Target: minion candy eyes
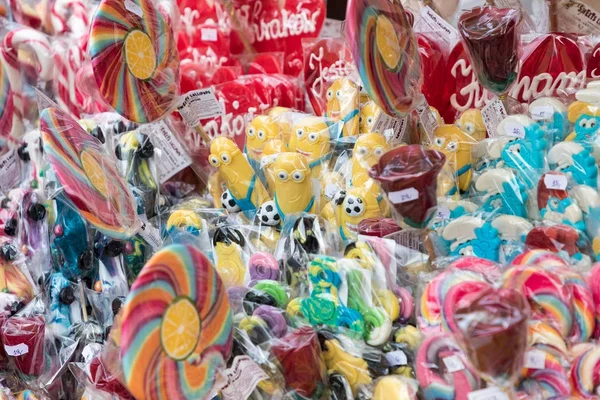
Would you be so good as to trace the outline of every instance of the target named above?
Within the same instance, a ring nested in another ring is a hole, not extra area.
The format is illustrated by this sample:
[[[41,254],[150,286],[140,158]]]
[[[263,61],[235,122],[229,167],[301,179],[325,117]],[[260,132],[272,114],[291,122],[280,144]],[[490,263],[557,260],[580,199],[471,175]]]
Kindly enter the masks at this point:
[[[277,174],[278,179],[281,181],[286,181],[288,178],[288,173],[284,171],[279,171]]]
[[[436,137],[434,141],[436,146],[440,147],[444,145],[445,139],[442,137]]]
[[[476,130],[475,124],[471,122],[467,122],[469,123],[466,123],[464,129],[465,129],[467,133],[471,134],[475,132]]]
[[[369,153],[369,149],[367,147],[361,146],[357,149],[357,154],[360,156],[367,156]]]
[[[253,127],[249,127],[247,131],[247,136],[252,137],[256,136],[255,135],[255,129]]]
[[[231,160],[231,158],[228,153],[221,153],[220,156],[221,161],[225,164],[228,164]]]
[[[211,155],[210,154],[209,159],[210,164],[214,166],[214,167],[218,167],[220,164],[220,163],[217,157],[213,155]]]
[[[309,142],[313,143],[317,142],[317,141],[319,137],[318,133],[314,132],[310,132],[312,133],[309,133],[308,138],[307,138]]]
[[[446,148],[447,148],[448,151],[452,151],[453,152],[457,150],[458,148],[458,144],[455,142],[449,142]]]
[[[263,140],[265,139],[266,135],[265,131],[263,130],[259,130],[257,133],[257,135],[258,139]]]
[[[385,149],[384,148],[379,146],[380,147],[376,147],[374,151],[375,156],[380,157],[385,153]]]
[[[300,139],[304,137],[304,130],[301,128],[300,128],[296,130],[296,136]]]
[[[330,89],[327,91],[327,95],[326,95],[328,100],[332,100],[333,98],[333,94],[334,94],[332,89]]]
[[[292,179],[297,182],[299,182],[303,180],[304,178],[304,174],[300,171],[294,171],[292,174]]]

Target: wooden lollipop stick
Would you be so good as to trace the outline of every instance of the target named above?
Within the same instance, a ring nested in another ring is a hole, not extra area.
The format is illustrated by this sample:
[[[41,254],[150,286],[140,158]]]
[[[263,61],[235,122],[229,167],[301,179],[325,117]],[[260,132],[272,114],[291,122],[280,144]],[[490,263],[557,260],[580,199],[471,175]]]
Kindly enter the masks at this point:
[[[550,31],[555,33],[558,29],[558,25],[557,8],[556,0],[547,0],[548,4],[550,21]]]

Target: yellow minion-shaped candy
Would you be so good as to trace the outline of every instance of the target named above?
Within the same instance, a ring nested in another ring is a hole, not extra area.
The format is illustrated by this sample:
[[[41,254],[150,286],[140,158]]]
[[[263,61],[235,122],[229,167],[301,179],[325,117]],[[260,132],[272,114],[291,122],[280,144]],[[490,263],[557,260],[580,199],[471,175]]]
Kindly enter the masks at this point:
[[[311,177],[311,171],[307,159],[304,155],[297,153],[288,152],[278,155],[272,167],[275,175],[275,184],[274,199],[277,210],[283,220],[291,213],[303,212],[314,213],[316,208]]]
[[[261,204],[269,200],[268,193],[241,151],[231,139],[224,137],[217,137],[211,142],[209,160],[210,164],[214,167],[218,169],[220,176],[225,185],[233,197],[235,201],[247,218],[253,218],[255,212]]]
[[[335,208],[334,213],[341,238],[347,243],[356,240],[357,236],[358,223],[364,219],[382,217],[383,215],[377,196],[374,191],[361,187],[353,187],[341,192],[334,198]]]
[[[371,166],[375,165],[379,160],[383,154],[389,150],[389,146],[383,134],[375,132],[360,135],[356,141],[352,155],[352,184],[355,186],[359,186],[363,184],[369,179],[368,172]]]
[[[286,143],[288,143],[291,137],[292,133],[292,124],[289,117],[287,116],[292,115],[293,111],[292,109],[284,107],[274,107],[268,111],[268,116],[278,125],[280,133],[281,133]]]
[[[246,132],[246,152],[250,158],[259,162],[265,145],[269,140],[277,138],[279,135],[279,127],[270,116],[260,115],[254,118],[248,125]]]
[[[326,92],[327,103],[326,110],[326,116],[334,121],[343,123],[342,137],[354,136],[359,133],[359,120],[360,92],[358,86],[348,78],[340,78],[335,80]]]
[[[328,162],[331,157],[331,139],[329,129],[324,119],[320,117],[310,116],[299,120],[293,127],[293,134],[290,140],[289,147],[290,151],[296,152],[306,156],[314,177],[319,177],[324,163]]]
[[[481,111],[478,109],[468,109],[461,114],[459,118],[456,122],[456,125],[464,132],[468,134],[472,137],[477,141],[480,141],[486,138],[487,132],[483,119]]]
[[[261,166],[265,171],[266,179],[268,183],[270,190],[273,190],[275,183],[275,174],[273,168],[273,164],[275,159],[277,155],[288,151],[287,146],[283,140],[279,139],[271,139],[266,143],[264,147],[263,152],[261,159]]]
[[[442,125],[435,130],[433,148],[440,151],[445,154],[448,165],[451,166],[456,177],[460,192],[464,192],[468,190],[472,177],[472,155],[471,151],[472,147],[476,142],[471,136],[461,130],[455,125]],[[455,189],[451,189],[447,195],[454,195]]]
[[[364,134],[372,132],[378,117],[381,111],[380,107],[373,101],[367,101],[361,108],[360,112],[359,121],[360,133]]]

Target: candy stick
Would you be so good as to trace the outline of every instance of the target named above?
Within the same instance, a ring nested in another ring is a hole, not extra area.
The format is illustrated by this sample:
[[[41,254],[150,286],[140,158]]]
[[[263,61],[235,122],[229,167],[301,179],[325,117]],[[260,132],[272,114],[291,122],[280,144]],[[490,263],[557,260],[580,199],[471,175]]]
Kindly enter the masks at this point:
[[[83,35],[87,32],[89,25],[89,21],[87,8],[84,2],[77,0],[55,0],[52,7],[50,18],[51,23],[55,34],[63,34],[67,32],[72,32],[77,38]]]

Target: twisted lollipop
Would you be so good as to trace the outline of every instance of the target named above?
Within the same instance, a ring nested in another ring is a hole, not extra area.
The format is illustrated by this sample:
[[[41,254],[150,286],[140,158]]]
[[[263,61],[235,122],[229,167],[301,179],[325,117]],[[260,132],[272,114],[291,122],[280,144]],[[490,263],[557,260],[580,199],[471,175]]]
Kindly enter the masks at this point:
[[[418,351],[416,361],[416,375],[423,390],[425,400],[446,399],[467,400],[469,392],[480,388],[482,383],[476,371],[468,362],[463,352],[450,334],[440,334],[435,336],[430,337],[424,341]],[[464,368],[455,372],[448,372],[445,366],[444,359],[451,356],[455,356],[459,358],[462,363]]]
[[[112,158],[107,154],[99,141],[84,131],[78,123],[61,110],[54,108],[46,108],[40,115],[40,126],[46,155],[58,179],[63,186],[65,194],[85,219],[105,235],[113,238],[126,239],[133,233],[137,222],[137,210],[134,199],[128,187],[119,174]]]
[[[136,398],[151,399],[203,399],[211,394],[217,369],[224,367],[232,349],[232,316],[228,298],[223,284],[207,258],[198,249],[181,245],[172,245],[157,252],[146,264],[132,287],[123,310],[121,357],[125,381],[130,391]]]
[[[578,398],[590,399],[595,398],[597,388],[600,383],[600,376],[597,371],[600,367],[600,346],[595,345],[576,357],[572,365],[570,373],[570,379],[572,386],[572,394],[580,397]]]
[[[392,115],[404,116],[413,108],[415,101],[418,97],[422,79],[417,44],[409,21],[400,1],[379,0],[375,1],[351,0],[347,5],[346,27],[349,38],[348,43],[356,43],[352,50],[353,57],[359,70],[363,85],[372,100],[376,102],[387,114]]]
[[[532,318],[536,319],[554,324],[563,337],[567,337],[571,331],[573,324],[571,297],[568,289],[558,274],[531,266],[515,266],[508,270],[504,275],[504,287],[520,291],[527,299],[532,309]]]
[[[24,115],[23,86],[21,71],[24,61],[19,59],[19,50],[26,49],[33,51],[37,63],[34,67],[39,80],[46,81],[52,79],[53,68],[50,44],[46,36],[38,31],[28,28],[18,28],[10,31],[5,35],[0,48],[0,125],[3,129],[2,136],[18,141],[25,131],[22,120]]]
[[[179,62],[177,49],[173,34],[161,13],[155,8],[150,0],[131,0],[126,3],[119,0],[104,0],[100,4],[93,19],[90,34],[89,47],[95,78],[104,99],[120,114],[132,121],[140,123],[151,122],[166,114],[170,109],[176,99],[179,82]]]

